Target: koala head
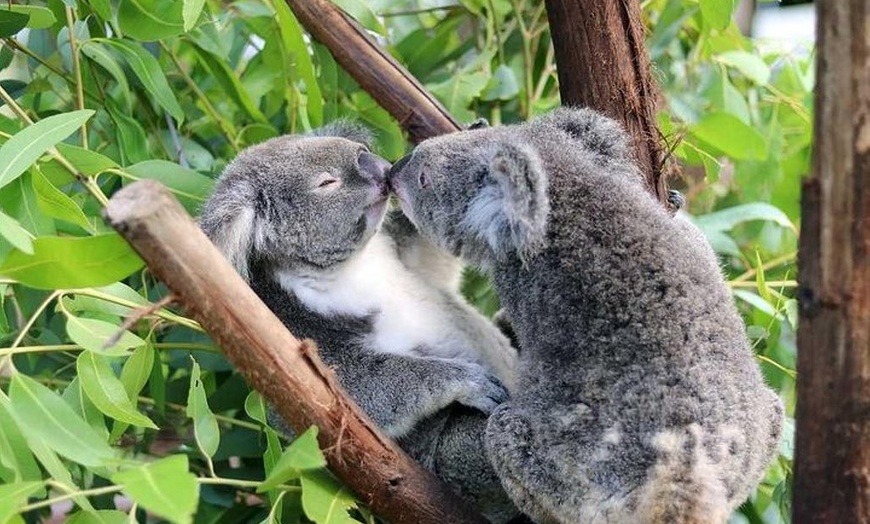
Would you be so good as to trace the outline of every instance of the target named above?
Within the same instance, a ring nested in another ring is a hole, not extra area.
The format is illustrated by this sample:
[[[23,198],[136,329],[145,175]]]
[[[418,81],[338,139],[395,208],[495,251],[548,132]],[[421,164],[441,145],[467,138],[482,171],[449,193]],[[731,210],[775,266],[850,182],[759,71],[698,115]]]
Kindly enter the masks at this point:
[[[361,129],[345,122],[305,135],[282,136],[245,149],[229,164],[219,179],[212,195],[201,211],[200,226],[244,278],[249,279],[250,262],[257,260],[276,267],[290,268],[302,265],[322,269],[345,260],[369,240],[379,227],[387,208],[388,192],[385,176],[391,164],[369,151],[367,134]]]
[[[549,204],[547,193],[547,180],[540,158],[535,149],[506,128],[475,128],[426,140],[393,167],[388,178],[405,214],[427,236],[450,252],[483,267],[512,256],[525,260],[536,253],[544,242]]]

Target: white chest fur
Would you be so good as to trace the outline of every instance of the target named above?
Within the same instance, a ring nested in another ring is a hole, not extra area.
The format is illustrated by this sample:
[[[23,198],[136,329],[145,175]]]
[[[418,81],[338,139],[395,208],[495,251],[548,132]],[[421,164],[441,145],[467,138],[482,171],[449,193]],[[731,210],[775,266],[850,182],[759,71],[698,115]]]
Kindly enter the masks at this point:
[[[366,342],[375,351],[398,354],[413,354],[415,348],[425,346],[430,355],[451,358],[457,357],[477,361],[478,355],[464,354],[468,347],[451,339],[456,336],[451,320],[446,313],[441,292],[412,272],[398,259],[393,241],[385,235],[376,234],[362,250],[340,266],[327,272],[317,272],[303,275],[280,270],[276,275],[282,287],[293,293],[309,308],[321,314],[343,314],[358,317],[373,314],[373,331]]]

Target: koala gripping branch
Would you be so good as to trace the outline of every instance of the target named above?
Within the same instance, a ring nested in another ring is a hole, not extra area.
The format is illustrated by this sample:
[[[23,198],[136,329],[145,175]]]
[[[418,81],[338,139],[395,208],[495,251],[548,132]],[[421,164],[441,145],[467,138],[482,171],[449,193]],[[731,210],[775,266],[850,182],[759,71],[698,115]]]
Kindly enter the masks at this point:
[[[331,470],[377,513],[395,524],[409,523],[432,524],[486,524],[485,520],[432,475],[412,460],[378,430],[340,388],[333,373],[318,357],[315,342],[297,340],[260,300],[211,243],[171,194],[155,181],[142,181],[129,185],[115,194],[105,210],[105,218],[140,254],[152,272],[168,286],[193,318],[197,320],[223,349],[228,359],[253,387],[265,397],[296,432],[300,433],[313,424],[319,426],[319,444],[325,451]]]

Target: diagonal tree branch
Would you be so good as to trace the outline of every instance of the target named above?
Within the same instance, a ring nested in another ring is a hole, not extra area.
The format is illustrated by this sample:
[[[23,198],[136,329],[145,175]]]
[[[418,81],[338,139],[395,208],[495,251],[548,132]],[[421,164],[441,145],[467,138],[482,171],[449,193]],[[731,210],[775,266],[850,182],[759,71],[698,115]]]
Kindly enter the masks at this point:
[[[104,212],[107,221],[128,241],[147,263],[150,270],[168,286],[177,299],[223,349],[232,364],[256,390],[262,393],[298,434],[313,424],[320,428],[319,443],[325,451],[331,469],[375,512],[396,524],[486,524],[485,520],[437,479],[402,452],[391,440],[384,436],[342,390],[331,371],[320,361],[314,341],[295,339],[233,269],[169,192],[157,182],[148,180],[134,183],[117,192],[110,200]]]
[[[378,45],[357,22],[328,0],[285,0],[308,33],[328,48],[338,63],[385,109],[407,130],[415,143],[430,137],[457,131],[461,127],[444,107],[401,65]]]

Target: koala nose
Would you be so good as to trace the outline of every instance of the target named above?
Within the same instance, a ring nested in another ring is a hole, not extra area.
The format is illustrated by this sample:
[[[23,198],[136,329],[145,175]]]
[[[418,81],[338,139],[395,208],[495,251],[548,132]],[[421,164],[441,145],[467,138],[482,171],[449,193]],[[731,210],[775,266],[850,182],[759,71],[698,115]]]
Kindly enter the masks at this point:
[[[366,178],[371,180],[379,184],[385,184],[387,174],[392,165],[386,160],[369,152],[363,152],[360,156],[358,161],[361,175]]]
[[[395,162],[392,167],[389,171],[387,175],[387,180],[391,187],[393,186],[393,180],[401,171],[407,164],[410,160],[413,154],[413,150],[412,152]]]

